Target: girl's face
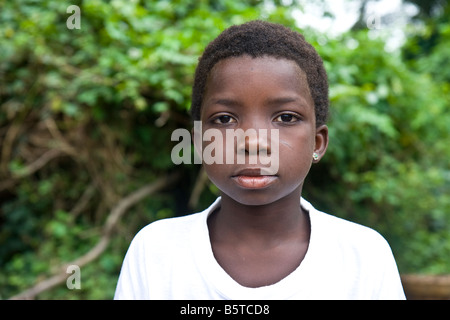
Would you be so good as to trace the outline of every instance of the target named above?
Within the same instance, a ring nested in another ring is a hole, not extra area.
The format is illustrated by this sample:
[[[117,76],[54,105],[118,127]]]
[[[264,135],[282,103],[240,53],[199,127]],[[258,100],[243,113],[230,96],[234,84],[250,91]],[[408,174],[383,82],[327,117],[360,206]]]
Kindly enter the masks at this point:
[[[266,205],[296,192],[300,195],[302,186],[313,161],[312,155],[315,151],[321,158],[325,152],[328,141],[328,130],[326,125],[316,128],[314,105],[305,74],[296,63],[290,60],[271,57],[252,58],[248,56],[227,58],[217,63],[211,71],[208,78],[201,112],[202,134],[209,129],[216,129],[222,132],[223,141],[203,142],[202,149],[213,143],[222,148],[223,164],[214,163],[210,164],[202,163],[211,181],[220,189],[223,194],[244,205]],[[230,147],[225,140],[227,129],[255,130],[259,133],[261,129],[266,129],[267,139],[249,136],[244,143],[235,143]],[[258,160],[256,164],[248,160],[254,155],[254,150],[263,151],[278,161],[277,172],[268,172],[269,163]],[[235,161],[226,161],[227,153],[230,160],[230,151],[236,161],[238,152],[245,153],[245,164]],[[270,133],[272,128],[278,130],[278,136]],[[278,152],[277,156],[271,152]]]

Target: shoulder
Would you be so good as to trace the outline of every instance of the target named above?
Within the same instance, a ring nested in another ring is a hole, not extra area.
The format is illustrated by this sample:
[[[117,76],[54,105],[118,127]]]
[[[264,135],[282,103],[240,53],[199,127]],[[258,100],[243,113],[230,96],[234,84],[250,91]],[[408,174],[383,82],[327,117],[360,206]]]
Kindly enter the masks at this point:
[[[135,236],[131,245],[135,246],[138,244],[149,246],[151,243],[152,250],[163,247],[166,248],[170,245],[186,244],[188,239],[193,236],[198,236],[200,231],[204,230],[203,226],[205,225],[208,216],[220,203],[220,197],[207,208],[203,211],[179,217],[168,218],[155,221],[142,228]]]
[[[316,213],[317,217],[316,218],[320,223],[324,224],[326,228],[330,235],[341,238],[347,241],[354,241],[356,240],[359,244],[363,240],[368,242],[372,242],[385,243],[386,241],[380,233],[373,229],[363,225],[323,212],[317,211]]]
[[[341,218],[315,209],[308,202],[311,222],[312,233],[317,232],[317,235],[326,239],[321,239],[329,243],[334,242],[335,244],[340,246],[340,248],[350,250],[361,254],[374,256],[375,255],[391,255],[392,253],[389,244],[381,234],[375,230],[357,223],[346,220]]]
[[[132,243],[140,242],[141,243],[155,243],[154,241],[158,241],[157,243],[162,243],[164,240],[166,244],[172,242],[173,240],[187,237],[194,226],[199,224],[205,218],[203,212],[201,212],[179,217],[168,218],[155,221],[142,228],[135,236]]]
[[[351,290],[351,295],[368,299],[404,299],[404,295],[397,266],[391,249],[388,243],[380,233],[370,228],[317,210],[310,206],[311,234],[310,246],[313,241],[315,250],[322,262],[325,258],[326,264],[333,265],[333,271],[337,271],[340,277],[346,281]]]
[[[204,223],[211,212],[215,210],[220,204],[220,197],[218,197],[210,206],[201,212],[193,213],[178,217],[175,217],[158,220],[149,224],[139,231],[139,232],[136,236],[144,237],[167,232],[174,233],[178,231],[183,232],[189,229],[191,226]]]
[[[151,223],[144,227],[136,234],[131,242],[127,252],[127,256],[128,260],[137,260],[141,261],[147,257],[152,257],[151,260],[160,259],[167,259],[172,255],[167,252],[185,253],[189,251],[189,246],[200,237],[204,237],[206,221],[209,214],[219,203],[219,198],[208,208],[201,212],[190,214],[183,216],[158,220]]]
[[[181,265],[189,253],[188,248],[190,242],[189,238],[191,235],[188,230],[192,228],[201,217],[201,213],[197,213],[186,216],[159,220],[151,223],[140,230],[135,236],[131,242],[124,259],[120,274],[115,296],[115,299],[149,299],[154,293],[150,289],[148,284],[152,282],[153,288],[162,288],[165,286],[159,282],[170,277],[171,271],[174,266]]]

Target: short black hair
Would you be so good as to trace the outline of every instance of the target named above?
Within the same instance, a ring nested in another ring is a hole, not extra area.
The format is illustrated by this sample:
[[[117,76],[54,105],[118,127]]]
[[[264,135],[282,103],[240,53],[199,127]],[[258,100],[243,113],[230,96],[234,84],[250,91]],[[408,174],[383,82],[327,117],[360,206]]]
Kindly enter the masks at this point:
[[[312,45],[307,42],[303,35],[282,25],[259,20],[255,20],[239,25],[232,26],[225,30],[205,48],[203,55],[199,58],[199,62],[196,69],[192,95],[191,113],[193,120],[200,120],[201,108],[207,79],[210,72],[216,63],[227,58],[248,55],[254,58],[268,56],[287,59],[296,62],[306,75],[311,95],[314,102],[316,122],[316,127],[326,123],[328,116],[328,84],[326,72],[321,58]]]

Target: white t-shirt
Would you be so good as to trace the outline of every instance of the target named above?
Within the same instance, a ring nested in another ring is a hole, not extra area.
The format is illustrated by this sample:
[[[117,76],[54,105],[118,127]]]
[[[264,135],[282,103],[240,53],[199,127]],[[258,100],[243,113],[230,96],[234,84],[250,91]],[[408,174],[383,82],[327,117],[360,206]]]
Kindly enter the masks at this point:
[[[244,287],[231,278],[214,258],[208,231],[207,218],[220,204],[220,196],[209,208],[202,212],[186,216],[156,221],[143,228],[134,238],[124,260],[115,294],[115,299],[235,299],[239,300],[290,299],[405,299],[404,293],[395,261],[389,245],[381,235],[372,229],[318,211],[302,198],[301,203],[302,207],[309,212],[311,227],[310,243],[304,259],[296,270],[277,283],[267,286],[255,288]]]

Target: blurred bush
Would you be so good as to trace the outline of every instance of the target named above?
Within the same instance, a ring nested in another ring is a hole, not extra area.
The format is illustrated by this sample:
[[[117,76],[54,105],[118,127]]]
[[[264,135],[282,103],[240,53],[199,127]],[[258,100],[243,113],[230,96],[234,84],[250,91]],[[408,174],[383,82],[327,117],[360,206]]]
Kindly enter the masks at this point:
[[[169,138],[174,128],[191,126],[188,113],[193,75],[197,60],[206,44],[228,26],[259,18],[295,27],[291,12],[299,4],[283,5],[276,0],[272,6],[260,1],[117,1],[73,1],[81,10],[81,29],[67,29],[67,2],[20,0],[0,3],[0,298],[11,297],[56,272],[57,267],[86,253],[98,242],[109,214],[121,199],[140,187],[176,171],[181,173],[180,182],[132,206],[117,225],[108,247],[99,258],[81,269],[82,290],[68,290],[64,284],[41,294],[37,298],[88,299],[112,298],[122,260],[131,239],[139,229],[153,220],[193,212],[206,206],[217,196],[217,188],[198,178],[199,166],[174,166],[169,158],[173,144]],[[355,30],[334,38],[306,29],[302,31],[323,57],[329,75],[331,110],[329,151],[321,163],[313,167],[305,189],[305,196],[320,209],[370,226],[381,232],[391,244],[401,272],[450,273],[450,170],[448,161],[450,66],[447,62],[450,37],[447,6],[440,18],[424,20],[422,27],[409,29],[409,40],[401,49],[387,53],[383,38],[372,37],[368,29]],[[189,202],[196,182],[202,191],[198,201]]]

